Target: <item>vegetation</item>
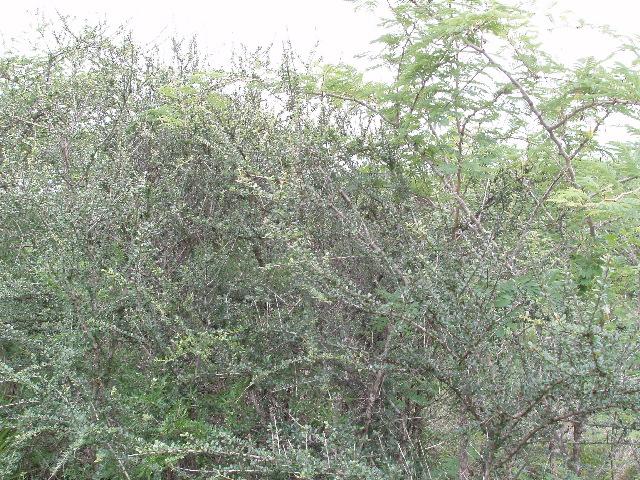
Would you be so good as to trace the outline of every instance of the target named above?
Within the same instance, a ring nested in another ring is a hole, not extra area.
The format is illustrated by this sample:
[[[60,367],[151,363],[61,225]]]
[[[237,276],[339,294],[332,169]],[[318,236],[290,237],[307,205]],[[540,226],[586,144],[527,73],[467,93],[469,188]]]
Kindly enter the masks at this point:
[[[620,37],[620,49],[604,60],[588,58],[575,65],[563,66],[541,49],[529,24],[529,12],[488,0],[416,0],[391,3],[373,60],[390,80],[373,82],[350,66],[302,62],[290,50],[274,65],[266,52],[237,55],[229,67],[215,69],[204,63],[194,44],[175,43],[173,61],[135,44],[126,32],[97,27],[72,28],[66,21],[45,30],[33,53],[6,53],[0,60],[0,476],[5,479],[298,479],[638,479],[640,380],[640,142],[634,123],[640,113],[640,46]],[[602,136],[600,130],[612,122],[628,125],[623,139]]]

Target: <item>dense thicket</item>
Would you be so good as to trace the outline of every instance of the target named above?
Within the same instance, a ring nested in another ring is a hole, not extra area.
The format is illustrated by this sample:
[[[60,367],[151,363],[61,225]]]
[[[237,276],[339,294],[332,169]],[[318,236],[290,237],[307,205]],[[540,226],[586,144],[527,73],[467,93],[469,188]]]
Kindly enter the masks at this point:
[[[629,123],[639,115],[640,93],[637,46],[623,41],[618,55],[602,61],[591,58],[567,68],[540,51],[528,26],[526,13],[486,0],[420,1],[392,4],[375,61],[389,74],[389,82],[370,82],[348,65],[303,64],[289,51],[276,66],[263,53],[239,55],[223,70],[207,66],[192,47],[176,43],[173,61],[137,46],[126,34],[101,27],[47,29],[33,54],[4,54],[0,62],[0,476],[7,479],[354,478],[475,479],[636,478],[638,461],[639,357],[640,153],[635,129],[630,127],[622,143],[598,134],[607,122]]]

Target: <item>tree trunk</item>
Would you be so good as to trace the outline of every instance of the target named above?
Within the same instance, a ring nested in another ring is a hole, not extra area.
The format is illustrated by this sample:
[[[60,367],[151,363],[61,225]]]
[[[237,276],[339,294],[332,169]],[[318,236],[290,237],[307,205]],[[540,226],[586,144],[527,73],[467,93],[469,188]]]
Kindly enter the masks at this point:
[[[579,477],[581,470],[581,463],[580,461],[582,436],[584,431],[584,418],[578,418],[572,421],[573,433],[573,443],[569,465],[570,470]]]
[[[494,458],[496,446],[496,443],[493,436],[490,436],[485,449],[483,465],[483,471],[482,480],[490,480],[494,464]]]
[[[566,427],[562,426],[555,429],[552,437],[549,443],[549,460],[551,473],[554,477],[559,475],[558,468],[559,464],[565,464],[567,454],[567,450],[564,437]]]
[[[471,467],[470,463],[468,450],[469,446],[469,437],[467,429],[467,421],[464,409],[463,407],[460,414],[459,425],[461,432],[459,451],[458,458],[459,459],[458,476],[459,480],[470,480],[472,475]]]

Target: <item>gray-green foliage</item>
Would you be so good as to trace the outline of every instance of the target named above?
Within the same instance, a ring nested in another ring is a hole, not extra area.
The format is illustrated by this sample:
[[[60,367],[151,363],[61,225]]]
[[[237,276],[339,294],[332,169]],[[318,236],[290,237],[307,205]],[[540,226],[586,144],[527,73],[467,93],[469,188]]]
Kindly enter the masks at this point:
[[[490,1],[462,2],[403,2],[392,6],[377,61],[393,73],[391,82],[371,82],[349,66],[300,65],[290,51],[275,67],[261,54],[237,56],[227,69],[214,69],[201,62],[194,45],[176,45],[173,62],[138,47],[126,34],[98,28],[71,29],[66,22],[49,34],[54,41],[28,55],[5,55],[0,62],[0,474],[5,478],[538,478],[603,478],[632,467],[628,448],[638,427],[638,145],[631,128],[629,141],[606,144],[596,133],[609,116],[637,117],[640,79],[634,62],[611,64],[590,59],[569,70],[541,52],[528,33],[525,13]]]

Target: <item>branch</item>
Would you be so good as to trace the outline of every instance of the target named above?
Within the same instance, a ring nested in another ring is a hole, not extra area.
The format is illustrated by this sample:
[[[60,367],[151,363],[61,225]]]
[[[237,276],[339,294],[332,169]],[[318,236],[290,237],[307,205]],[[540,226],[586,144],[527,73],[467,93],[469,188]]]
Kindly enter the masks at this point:
[[[598,101],[594,100],[586,104],[577,107],[554,124],[550,126],[550,129],[555,130],[565,125],[570,120],[579,114],[588,110],[606,106],[614,106],[618,105],[625,106],[629,106],[640,105],[640,102],[637,101],[614,98],[612,99]]]
[[[572,186],[577,189],[582,190],[576,179],[575,171],[573,167],[572,160],[587,143],[589,139],[585,140],[571,155],[566,149],[559,137],[555,133],[554,128],[548,123],[535,103],[522,84],[504,67],[500,64],[483,48],[473,44],[469,44],[470,47],[483,56],[497,69],[507,77],[520,93],[532,112],[557,148],[558,152],[565,162],[565,168]],[[595,228],[591,218],[587,216],[586,223],[588,224],[590,233],[593,237],[595,234]]]

